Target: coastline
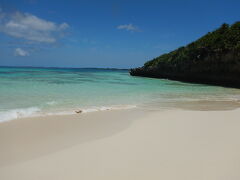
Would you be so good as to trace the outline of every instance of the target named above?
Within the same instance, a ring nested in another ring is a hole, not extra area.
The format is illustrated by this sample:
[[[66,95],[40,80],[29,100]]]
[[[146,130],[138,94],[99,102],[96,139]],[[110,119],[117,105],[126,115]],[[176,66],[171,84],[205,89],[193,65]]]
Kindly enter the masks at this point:
[[[239,46],[238,42],[240,41],[239,35],[240,29],[240,22],[237,21],[231,25],[224,23],[219,27],[212,31],[207,33],[196,40],[186,45],[180,47],[168,53],[163,54],[151,60],[146,62],[142,67],[135,68],[130,70],[130,75],[135,76],[139,76],[157,78],[161,78],[186,82],[221,86],[225,87],[240,88],[240,82],[239,78],[240,72],[239,63],[240,61]]]
[[[1,76],[0,81],[1,86],[0,89],[0,123],[6,121],[28,117],[51,115],[75,114],[76,111],[88,112],[112,109],[123,109],[135,106],[140,106],[146,108],[154,106],[154,109],[161,108],[173,108],[187,104],[191,104],[184,109],[192,108],[196,104],[206,105],[208,109],[213,110],[218,109],[218,105],[223,106],[219,109],[226,108],[239,107],[240,101],[240,90],[236,89],[185,83],[163,79],[145,78],[133,77],[129,75],[128,71],[124,70],[88,69],[75,69],[59,68],[55,69],[37,68],[0,68],[0,72]],[[210,103],[212,107],[208,107]]]
[[[239,11],[240,0],[186,1],[80,1],[8,0],[0,0],[0,36],[1,40],[0,61],[0,180],[240,180],[240,15]]]
[[[161,75],[156,72],[156,70],[153,72],[151,72],[147,70],[145,70],[141,67],[139,68],[131,69],[129,73],[130,73],[131,76],[140,77],[151,78],[160,79],[164,79],[186,83],[191,83],[195,84],[208,85],[222,87],[229,88],[240,89],[239,81],[235,83],[235,82],[229,78],[227,80],[223,81],[216,81],[217,77],[218,76],[214,76],[215,79],[214,80],[210,79],[214,77],[208,78],[210,77],[200,77],[202,78],[191,76],[187,76],[187,77],[179,75],[173,75],[169,74],[165,75]]]
[[[196,111],[176,109],[172,109],[157,111],[152,111],[141,109],[130,109],[126,110],[103,111],[81,114],[30,118],[26,118],[0,123],[0,140],[1,144],[0,155],[0,179],[8,180],[15,179],[23,180],[32,179],[130,179],[137,179],[194,180],[210,180],[214,179],[223,180],[227,178],[236,179],[240,179],[240,174],[238,170],[240,169],[240,156],[239,152],[240,148],[239,138],[240,134],[239,129],[240,123],[239,119],[240,109],[215,111]]]

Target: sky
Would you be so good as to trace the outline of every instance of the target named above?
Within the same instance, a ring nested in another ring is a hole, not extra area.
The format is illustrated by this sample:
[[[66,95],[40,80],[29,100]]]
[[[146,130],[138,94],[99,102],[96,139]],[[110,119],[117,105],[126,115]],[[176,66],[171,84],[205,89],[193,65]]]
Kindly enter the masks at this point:
[[[168,52],[185,45],[199,38],[205,34],[217,28],[224,23],[231,24],[240,20],[240,0],[77,0],[0,0],[0,66],[26,66],[49,67],[77,67],[81,68],[86,67],[109,68],[130,68],[142,66],[147,61],[155,57]]]

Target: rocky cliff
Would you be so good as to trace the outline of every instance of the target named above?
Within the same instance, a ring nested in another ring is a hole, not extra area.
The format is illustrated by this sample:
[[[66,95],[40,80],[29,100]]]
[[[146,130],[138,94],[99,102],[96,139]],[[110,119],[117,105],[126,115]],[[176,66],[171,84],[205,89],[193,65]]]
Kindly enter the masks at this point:
[[[145,63],[143,67],[132,69],[130,70],[130,74],[134,76],[141,76],[159,78],[164,78],[189,82],[210,84],[234,87],[240,88],[240,22],[236,22],[236,23],[232,25],[224,24],[219,28],[213,31],[208,33],[199,39],[183,47],[181,47],[169,53],[160,56],[152,60]]]

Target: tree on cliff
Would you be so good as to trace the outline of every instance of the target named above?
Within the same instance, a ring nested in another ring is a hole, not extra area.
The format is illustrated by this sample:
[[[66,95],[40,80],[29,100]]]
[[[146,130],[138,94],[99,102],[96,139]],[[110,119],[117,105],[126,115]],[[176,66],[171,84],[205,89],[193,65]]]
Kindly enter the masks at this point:
[[[149,77],[166,78],[177,80],[192,82],[214,84],[227,86],[240,87],[240,22],[237,22],[231,26],[225,23],[220,27],[214,31],[208,33],[204,36],[197,40],[187,45],[188,46],[181,47],[169,53],[164,54],[152,60],[145,63],[143,67],[134,69],[131,69],[130,74],[137,76],[145,76]]]

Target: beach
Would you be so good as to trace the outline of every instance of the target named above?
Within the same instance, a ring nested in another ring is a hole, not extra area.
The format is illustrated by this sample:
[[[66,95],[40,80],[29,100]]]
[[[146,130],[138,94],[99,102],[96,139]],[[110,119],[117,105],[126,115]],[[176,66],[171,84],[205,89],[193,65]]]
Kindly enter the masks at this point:
[[[64,0],[60,1],[38,0],[0,0],[0,163],[0,180],[240,180],[240,12],[240,0],[186,1],[167,0],[163,1],[98,1]]]
[[[187,110],[179,109],[152,110],[136,109],[102,111],[71,115],[36,117],[29,117],[0,123],[0,140],[1,144],[0,153],[0,180],[34,180],[42,179],[49,180],[57,179],[70,180],[80,179],[89,180],[98,179],[109,180],[135,179],[194,180],[225,180],[227,179],[236,180],[240,179],[240,140],[239,122],[240,109],[213,111]]]

